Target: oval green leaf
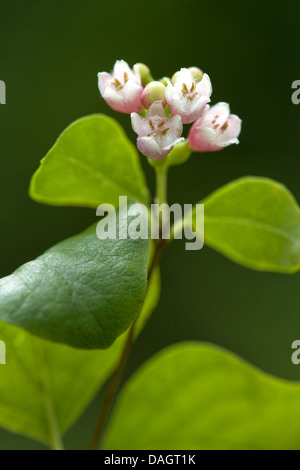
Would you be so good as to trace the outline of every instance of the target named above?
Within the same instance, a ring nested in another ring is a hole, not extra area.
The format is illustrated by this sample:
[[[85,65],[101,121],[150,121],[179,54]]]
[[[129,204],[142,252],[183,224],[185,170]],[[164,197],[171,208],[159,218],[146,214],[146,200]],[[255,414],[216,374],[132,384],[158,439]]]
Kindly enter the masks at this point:
[[[277,379],[256,369],[231,353],[211,345],[198,343],[181,343],[163,350],[142,366],[128,381],[120,395],[103,443],[103,448],[113,450],[139,449],[148,450],[163,450],[228,449],[235,450],[246,449],[257,450],[288,449],[299,450],[300,416],[300,384]]]
[[[12,431],[20,433],[40,441],[53,448],[57,449],[62,447],[62,436],[69,427],[73,424],[93,398],[112,372],[120,356],[128,331],[124,332],[109,349],[89,351],[75,349],[67,346],[40,339],[19,328],[0,322],[0,340],[5,342],[6,348],[6,364],[0,365],[0,426]],[[140,315],[137,322],[136,333],[140,331],[149,316],[158,303],[160,288],[159,273],[157,269],[153,274],[148,286],[146,298]],[[83,448],[87,447],[90,436],[87,434],[87,441],[82,443]]]
[[[118,239],[118,233],[116,239],[98,239],[95,224],[83,232],[56,245],[34,261],[27,263],[18,269],[11,275],[0,280],[0,319],[6,322],[23,328],[34,334],[52,341],[64,343],[74,347],[88,349],[109,347],[117,337],[126,330],[139,313],[145,297],[147,281],[147,269],[149,246],[149,239]],[[121,218],[119,229],[124,231],[133,217]],[[148,224],[147,215],[144,211],[140,216],[141,223]]]
[[[214,192],[203,201],[205,209],[204,219],[205,223],[205,243],[234,261],[244,266],[252,269],[287,273],[297,272],[300,267],[300,209],[295,199],[285,186],[267,178],[251,177],[244,177],[228,184]]]
[[[82,206],[94,208],[103,203],[113,204],[116,208],[119,204],[119,196],[127,196],[131,199],[144,203],[148,202],[148,191],[136,148],[126,136],[121,126],[112,118],[99,114],[81,118],[70,125],[61,135],[41,163],[40,167],[33,176],[30,187],[30,196],[38,202],[54,205],[61,205]]]

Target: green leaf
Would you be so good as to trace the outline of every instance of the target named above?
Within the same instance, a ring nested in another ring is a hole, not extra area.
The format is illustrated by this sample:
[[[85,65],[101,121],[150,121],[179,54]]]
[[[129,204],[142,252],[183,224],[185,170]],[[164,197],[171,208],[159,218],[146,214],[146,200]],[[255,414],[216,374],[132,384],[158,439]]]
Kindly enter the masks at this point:
[[[300,449],[299,437],[300,431],[300,384],[275,378],[256,369],[231,353],[211,345],[191,342],[174,345],[160,352],[141,367],[129,380],[121,393],[103,443],[104,449],[117,450],[134,449],[161,450],[214,449],[268,449]]]
[[[245,177],[228,184],[214,192],[203,201],[205,209],[205,243],[234,261],[242,265],[253,269],[289,273],[299,270],[300,266],[300,211],[297,202],[285,186],[267,178],[251,177]]]
[[[103,203],[111,204],[117,207],[119,203],[119,195],[144,203],[148,202],[148,192],[144,176],[140,165],[139,156],[135,147],[127,138],[121,126],[112,118],[99,114],[81,118],[70,125],[61,135],[42,161],[40,167],[33,176],[30,187],[30,197],[39,202],[54,205],[61,205],[82,206],[94,208]]]
[[[74,347],[90,349],[97,348],[105,348],[111,345],[116,338],[127,329],[139,313],[145,297],[147,281],[147,269],[149,245],[149,239],[118,239],[98,239],[95,224],[83,232],[56,245],[34,261],[29,262],[18,269],[11,275],[0,280],[0,319],[8,323],[24,328],[34,334],[52,341],[64,343]],[[121,218],[120,229],[124,230],[136,216]],[[140,215],[141,224],[147,224],[147,216],[144,212]]]
[[[30,334],[19,328],[0,322],[0,339],[6,343],[6,365],[0,365],[0,426],[44,442],[53,448],[61,447],[61,436],[74,422],[94,397],[99,389],[104,383],[116,365],[128,332],[122,334],[108,350],[86,351],[74,349],[67,346],[42,340]],[[160,286],[159,273],[156,269],[148,286],[147,295],[137,325],[136,331],[138,332],[157,304],[159,298]]]

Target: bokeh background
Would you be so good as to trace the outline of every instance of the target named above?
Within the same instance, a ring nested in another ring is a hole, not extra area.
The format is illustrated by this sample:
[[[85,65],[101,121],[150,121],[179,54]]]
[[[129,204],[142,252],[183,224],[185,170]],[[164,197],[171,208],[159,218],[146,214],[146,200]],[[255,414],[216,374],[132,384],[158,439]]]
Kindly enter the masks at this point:
[[[119,120],[131,139],[135,139],[128,117],[111,111],[100,97],[97,87],[97,71],[111,71],[116,59],[125,59],[131,65],[139,61],[148,64],[156,78],[172,74],[183,66],[199,66],[210,75],[213,85],[213,102],[228,101],[233,112],[243,118],[243,128],[239,145],[214,154],[194,154],[186,165],[171,169],[169,181],[169,202],[195,203],[218,187],[240,176],[249,175],[267,176],[286,184],[300,203],[300,125],[300,107],[291,103],[291,83],[300,77],[300,4],[298,0],[226,0],[164,0],[142,2],[138,0],[46,0],[42,1],[1,0],[0,57],[0,79],[7,83],[7,104],[0,107],[0,206],[1,228],[0,276],[6,276],[21,264],[36,257],[53,244],[80,231],[96,220],[95,211],[75,208],[59,208],[39,205],[28,198],[29,181],[39,162],[65,127],[75,119],[91,113],[106,113]],[[221,345],[267,372],[287,379],[300,380],[300,367],[291,363],[291,343],[300,337],[300,274],[288,275],[254,272],[234,264],[209,248],[197,252],[184,250],[184,244],[176,240],[164,255],[162,266],[162,296],[159,306],[134,346],[126,372],[127,377],[147,358],[165,346],[183,340],[202,340]],[[83,447],[88,441],[99,403],[99,396],[79,421],[67,434],[66,443],[69,448]],[[39,444],[0,429],[0,449],[44,448]],[[154,184],[153,172],[143,156],[142,162],[152,189]]]

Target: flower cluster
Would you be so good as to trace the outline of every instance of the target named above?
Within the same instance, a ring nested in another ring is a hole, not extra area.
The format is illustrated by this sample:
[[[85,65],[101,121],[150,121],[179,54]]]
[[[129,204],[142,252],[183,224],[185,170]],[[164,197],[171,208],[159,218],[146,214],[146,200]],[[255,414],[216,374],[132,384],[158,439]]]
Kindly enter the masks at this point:
[[[188,132],[187,142],[191,150],[198,152],[218,151],[231,144],[239,142],[238,138],[241,128],[241,121],[238,116],[230,114],[229,104],[221,102],[210,107],[210,99],[212,92],[212,86],[209,76],[196,67],[184,68],[174,74],[171,80],[165,77],[159,81],[155,81],[151,76],[149,68],[143,64],[135,64],[132,70],[124,60],[116,61],[112,74],[102,72],[98,74],[98,82],[100,93],[111,108],[119,112],[131,114],[131,121],[133,129],[138,136],[137,141],[137,146],[141,153],[153,160],[159,160],[163,158],[180,142],[185,140],[182,136],[183,124],[193,124]]]

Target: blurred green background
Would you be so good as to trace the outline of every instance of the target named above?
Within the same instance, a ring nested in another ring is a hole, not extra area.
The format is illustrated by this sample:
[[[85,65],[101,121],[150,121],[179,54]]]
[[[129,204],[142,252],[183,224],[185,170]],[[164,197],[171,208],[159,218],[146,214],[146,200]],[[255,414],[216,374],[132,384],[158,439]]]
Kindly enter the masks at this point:
[[[27,195],[30,178],[42,158],[60,133],[70,122],[84,115],[101,112],[111,115],[120,121],[130,138],[135,139],[128,117],[112,111],[100,97],[97,86],[97,72],[111,70],[116,59],[124,59],[131,65],[139,61],[148,64],[156,78],[172,74],[183,66],[199,66],[209,74],[214,88],[212,103],[225,100],[230,103],[232,112],[244,119],[240,145],[212,154],[194,154],[186,165],[171,169],[169,181],[169,202],[195,203],[218,187],[240,176],[249,175],[269,176],[285,184],[300,202],[300,186],[299,181],[300,107],[291,103],[291,83],[300,77],[300,4],[298,0],[229,0],[225,1],[197,0],[153,0],[148,2],[112,0],[50,0],[25,2],[20,0],[1,0],[0,59],[0,79],[7,83],[7,104],[0,107],[0,191],[1,237],[0,276],[6,276],[21,264],[36,257],[53,244],[81,230],[96,220],[95,211],[86,209],[47,207],[31,201]],[[185,251],[183,242],[176,241],[165,254],[162,265],[162,296],[159,306],[134,346],[126,372],[126,377],[151,355],[168,344],[187,339],[202,340],[222,345],[267,372],[287,379],[300,380],[300,367],[291,363],[291,343],[300,337],[300,274],[288,275],[254,272],[234,264],[208,248],[198,251]],[[67,448],[83,447],[88,442],[99,404],[99,396],[87,412],[66,435]],[[44,448],[34,442],[0,429],[0,449]],[[143,166],[153,189],[154,178],[146,157],[142,157]]]

